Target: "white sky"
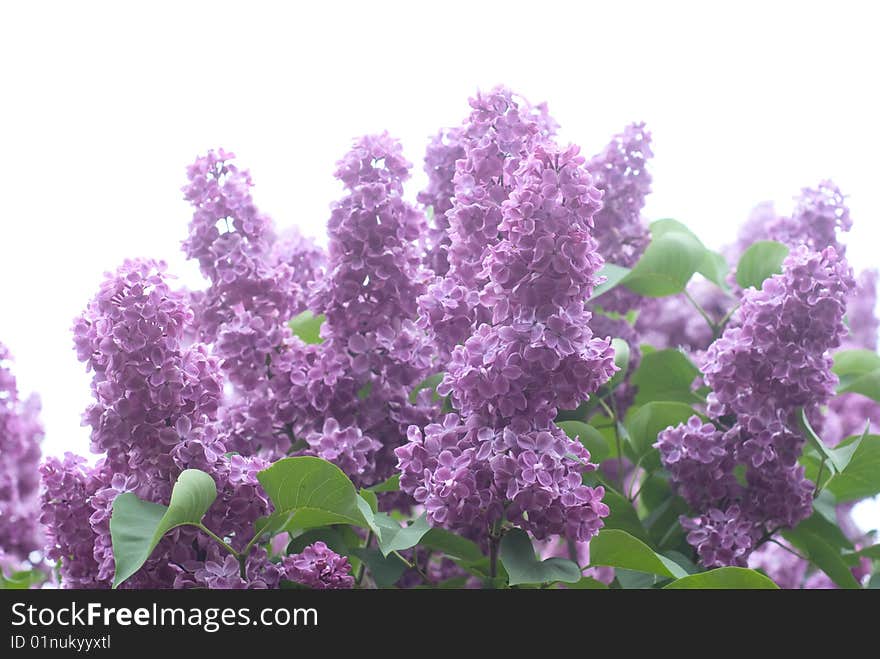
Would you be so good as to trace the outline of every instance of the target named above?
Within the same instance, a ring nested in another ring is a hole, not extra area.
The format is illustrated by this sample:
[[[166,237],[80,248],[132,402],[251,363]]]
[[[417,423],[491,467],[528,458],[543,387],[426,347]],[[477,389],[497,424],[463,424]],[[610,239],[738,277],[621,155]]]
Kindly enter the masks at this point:
[[[336,188],[332,167],[356,135],[387,129],[400,138],[417,171],[409,194],[421,187],[421,160],[427,138],[440,127],[461,122],[473,91],[503,82],[535,102],[547,100],[565,139],[579,143],[589,155],[631,120],[645,120],[654,134],[654,190],[646,210],[649,218],[674,217],[691,226],[710,246],[721,246],[758,201],[773,200],[785,211],[800,188],[831,176],[849,197],[854,223],[848,256],[857,267],[875,266],[880,200],[876,192],[879,106],[876,79],[880,53],[870,2],[737,2],[724,9],[707,2],[443,2],[322,3],[320,8],[263,2],[151,2],[139,10],[120,2],[33,2],[0,4],[0,188],[4,197],[0,236],[0,337],[14,353],[20,386],[43,396],[47,452],[86,451],[87,431],[79,426],[80,413],[90,400],[87,377],[71,349],[70,322],[96,290],[102,273],[128,256],[163,257],[188,284],[198,283],[197,269],[183,261],[178,242],[185,236],[189,212],[179,190],[185,180],[185,166],[207,148],[218,146],[234,151],[254,175],[256,199],[281,227],[297,223],[305,233],[321,237]]]

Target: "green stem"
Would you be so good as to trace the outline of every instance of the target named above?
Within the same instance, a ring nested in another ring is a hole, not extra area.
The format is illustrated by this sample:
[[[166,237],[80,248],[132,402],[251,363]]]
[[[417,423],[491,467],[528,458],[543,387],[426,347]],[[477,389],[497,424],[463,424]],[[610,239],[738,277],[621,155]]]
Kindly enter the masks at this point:
[[[612,403],[614,409],[610,408],[605,401],[600,399],[599,401],[608,416],[612,419],[618,460],[618,487],[620,492],[623,493],[624,489],[623,464],[622,446],[618,423],[618,419],[616,411],[616,405],[612,396]]]
[[[816,482],[814,491],[813,496],[814,499],[818,497],[822,489],[821,485],[821,481],[827,458],[825,455],[823,455],[817,474]]]
[[[715,338],[717,339],[732,316],[739,307],[739,304],[735,304],[725,315],[717,325],[716,329],[713,333]]]
[[[360,586],[362,582],[365,573],[366,565],[365,561],[361,558],[361,564],[359,568],[358,573],[356,577],[356,585]],[[372,530],[370,530],[364,543],[363,548],[368,549],[373,539],[374,535]]]
[[[222,539],[211,531],[202,523],[195,525],[203,532],[222,546],[231,554],[240,560],[241,555],[232,546],[227,543]]]
[[[692,296],[685,288],[684,294],[689,301],[706,321],[713,333],[713,335],[718,331],[718,327],[705,310]]]
[[[503,533],[501,527],[500,519],[494,523],[490,531],[489,538],[489,577],[494,580],[497,575],[497,566],[500,541]]]

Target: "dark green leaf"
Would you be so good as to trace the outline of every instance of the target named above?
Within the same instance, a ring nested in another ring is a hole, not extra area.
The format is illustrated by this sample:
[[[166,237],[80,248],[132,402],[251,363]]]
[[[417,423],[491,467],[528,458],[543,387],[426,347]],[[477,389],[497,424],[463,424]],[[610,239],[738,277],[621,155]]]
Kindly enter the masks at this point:
[[[610,513],[604,520],[604,529],[620,529],[641,540],[646,543],[650,542],[648,535],[641,523],[635,509],[629,500],[606,484],[603,502],[610,507]]]
[[[469,563],[474,563],[483,559],[484,555],[477,544],[467,539],[441,528],[431,528],[421,539],[420,546],[442,552],[451,558],[456,558]]]
[[[272,502],[276,511],[271,517],[276,521],[271,528],[274,532],[311,528],[334,524],[350,524],[363,527],[369,526],[365,511],[368,516],[369,506],[364,510],[357,501],[363,501],[357,494],[354,486],[345,474],[333,464],[319,458],[303,456],[281,459],[258,474],[258,479]]]
[[[308,530],[297,536],[288,543],[286,551],[289,554],[301,553],[306,547],[318,541],[324,542],[330,549],[339,554],[344,555],[350,553],[350,546],[339,529],[343,527],[322,527]]]
[[[656,351],[643,355],[641,363],[632,376],[631,381],[638,388],[634,403],[640,405],[655,401],[693,402],[697,400],[692,390],[694,380],[700,374],[699,370],[685,354],[675,348]]]
[[[607,441],[600,432],[588,424],[578,421],[561,421],[556,424],[571,438],[579,440],[584,447],[590,452],[591,461],[595,463],[599,463],[607,458],[609,454],[609,447]]]
[[[388,588],[396,583],[407,569],[406,565],[395,553],[385,557],[377,548],[361,548],[353,550],[353,554],[362,560],[366,565],[375,583],[378,588]]]
[[[592,295],[588,301],[594,300],[615,287],[629,274],[630,270],[627,268],[615,265],[607,262],[599,271],[596,275],[605,277],[606,281],[596,286]]]
[[[394,474],[386,480],[374,486],[367,488],[370,491],[377,493],[399,491],[399,484],[400,474]]]
[[[174,486],[169,505],[165,506],[140,500],[137,496],[129,492],[118,495],[113,503],[110,526],[115,565],[114,588],[136,573],[143,565],[164,535],[174,528],[185,525],[199,525],[202,518],[217,496],[216,486],[212,477],[204,472],[192,468],[182,472]]]
[[[664,587],[666,589],[778,589],[777,585],[767,577],[754,570],[738,567],[722,567],[705,572],[689,575],[676,580]]]
[[[738,285],[744,289],[751,287],[760,289],[765,279],[782,272],[782,263],[788,254],[789,250],[784,244],[773,241],[759,241],[754,243],[743,253],[737,265],[736,278]]]
[[[657,435],[668,427],[684,423],[696,413],[689,405],[677,402],[651,402],[635,409],[626,422],[626,427],[636,455],[641,457],[652,451],[656,452],[652,445],[657,441]],[[659,467],[659,457],[656,463]]]
[[[508,574],[510,586],[524,584],[561,582],[570,583],[577,583],[581,578],[581,571],[577,564],[569,560],[558,558],[550,558],[540,562],[536,557],[532,543],[527,533],[519,529],[514,529],[505,534],[501,541],[499,557]]]
[[[824,572],[840,587],[846,589],[857,589],[861,587],[852,574],[839,549],[834,547],[823,538],[809,530],[799,528],[782,532],[783,537],[803,553],[815,565]]]
[[[590,553],[591,565],[618,567],[673,578],[681,578],[688,574],[673,561],[656,553],[640,540],[619,529],[604,529],[590,542]]]
[[[322,314],[315,316],[311,311],[306,310],[290,320],[288,324],[294,335],[298,337],[304,342],[308,344],[315,344],[322,343],[323,339],[320,336],[320,329],[326,317]]]

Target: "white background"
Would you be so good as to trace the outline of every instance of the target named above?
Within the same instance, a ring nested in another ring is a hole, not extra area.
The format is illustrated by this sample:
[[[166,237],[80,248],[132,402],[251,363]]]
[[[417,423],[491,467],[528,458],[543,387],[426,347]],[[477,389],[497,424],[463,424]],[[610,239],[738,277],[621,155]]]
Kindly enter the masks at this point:
[[[565,138],[592,154],[629,121],[645,120],[654,134],[654,192],[645,211],[650,218],[675,217],[692,227],[712,247],[727,242],[756,202],[773,199],[786,212],[799,189],[831,176],[848,196],[855,226],[849,237],[849,257],[857,268],[875,266],[880,204],[877,193],[878,116],[876,22],[862,3],[723,3],[454,2],[323,2],[318,10],[299,3],[150,2],[135,10],[128,2],[0,3],[0,337],[13,351],[21,387],[43,397],[47,453],[87,450],[86,430],[79,427],[79,416],[89,401],[88,379],[71,348],[70,322],[96,290],[102,273],[132,255],[166,259],[185,284],[198,285],[198,270],[184,261],[178,245],[186,234],[189,210],[180,197],[187,164],[210,146],[232,149],[253,173],[257,202],[282,226],[294,224],[321,240],[330,202],[339,192],[332,178],[333,165],[356,135],[387,129],[400,138],[416,171],[410,195],[422,185],[421,160],[429,134],[464,119],[471,94],[503,82],[535,102],[547,100]]]

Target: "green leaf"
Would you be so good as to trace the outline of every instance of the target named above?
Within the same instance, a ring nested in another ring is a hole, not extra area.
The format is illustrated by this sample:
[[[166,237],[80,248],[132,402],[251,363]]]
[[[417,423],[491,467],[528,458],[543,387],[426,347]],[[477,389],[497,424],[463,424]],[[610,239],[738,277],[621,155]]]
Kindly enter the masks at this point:
[[[606,278],[604,282],[595,287],[592,295],[587,301],[592,301],[609,291],[618,286],[621,282],[631,271],[627,268],[609,263],[607,263],[598,271],[597,276],[602,276]]]
[[[656,452],[652,445],[657,441],[657,435],[668,427],[684,423],[692,416],[696,414],[692,407],[683,403],[675,402],[651,402],[635,409],[626,422],[626,427],[634,450],[637,456],[644,456],[652,451]]]
[[[315,315],[307,309],[290,320],[288,324],[294,335],[298,337],[304,342],[308,344],[318,344],[324,342],[320,335],[320,330],[325,318],[324,314]]]
[[[513,529],[504,535],[501,541],[499,557],[508,574],[509,580],[509,585],[550,583],[554,582],[577,583],[582,577],[580,567],[572,561],[560,558],[550,558],[540,562],[536,557],[533,545],[527,533],[520,529]]]
[[[706,249],[704,257],[697,271],[724,291],[728,291],[730,288],[726,280],[729,270],[727,261],[722,254]]]
[[[841,379],[851,376],[860,376],[880,368],[880,355],[870,350],[858,349],[839,351],[833,355],[833,364],[832,371]]]
[[[773,241],[759,241],[752,244],[741,256],[736,268],[736,281],[741,288],[746,289],[750,287],[761,288],[764,281],[775,274],[782,273],[782,264],[789,252],[788,247],[781,243]]]
[[[631,381],[638,388],[634,403],[640,405],[654,401],[664,401],[693,402],[697,399],[691,388],[695,379],[700,374],[699,370],[684,353],[677,349],[663,349],[643,355],[641,363],[632,376]]]
[[[590,551],[591,565],[617,567],[672,578],[679,578],[687,576],[687,572],[673,561],[656,553],[640,540],[619,529],[604,529],[590,542]]]
[[[417,545],[430,528],[424,513],[407,526],[403,526],[387,515],[382,513],[376,513],[373,518],[380,529],[380,533],[377,538],[380,549],[384,556],[396,551],[402,551]]]
[[[436,392],[436,388],[442,381],[444,377],[444,373],[437,373],[428,377],[417,385],[410,393],[409,399],[411,404],[415,404],[417,400],[417,396],[420,391],[427,388],[431,389],[433,391],[432,400],[436,401],[440,399],[440,397]]]
[[[672,582],[664,587],[665,589],[778,589],[777,585],[767,577],[754,570],[738,567],[724,567],[683,577]]]
[[[880,403],[880,368],[860,376],[841,378],[841,381],[837,388],[837,393],[841,394],[846,393],[858,393]]]
[[[612,338],[612,346],[614,350],[614,362],[618,369],[614,374],[611,379],[602,386],[602,389],[608,391],[613,390],[626,376],[630,361],[630,349],[629,345],[625,340],[618,338]]]
[[[830,469],[833,474],[839,472],[837,459],[833,453],[820,438],[812,427],[808,419],[804,408],[800,408],[798,415],[798,420],[802,430],[808,442],[826,461],[826,468]]]
[[[840,587],[846,589],[860,589],[859,585],[846,564],[840,550],[829,544],[825,539],[809,530],[802,528],[799,524],[798,528],[783,531],[782,536],[807,556],[812,563],[824,572]]]
[[[376,485],[367,488],[367,490],[377,493],[399,491],[399,484],[400,474],[394,474],[386,480]]]
[[[7,577],[0,569],[0,590],[25,590],[42,583],[47,579],[46,573],[37,569],[31,569],[13,572]]]
[[[705,257],[705,248],[696,236],[681,224],[673,220],[660,220],[651,225],[652,239],[642,256],[622,282],[627,288],[647,297],[662,297],[682,292],[693,275],[701,265]]]
[[[857,447],[842,472],[835,474],[826,486],[836,498],[838,502],[853,501],[880,494],[880,435],[863,435],[848,438],[839,444],[835,451],[836,459],[841,460],[840,452],[844,449],[857,443]]]
[[[136,573],[146,561],[164,535],[174,528],[185,525],[200,525],[202,518],[216,498],[217,492],[213,478],[204,472],[189,468],[181,473],[173,488],[169,505],[165,506],[141,500],[131,492],[119,494],[113,502],[110,524],[111,538],[115,563],[114,588]]]
[[[456,558],[469,563],[475,563],[483,559],[484,555],[477,544],[467,539],[441,528],[431,528],[421,539],[420,546],[437,551],[441,551],[450,558]]]
[[[602,501],[610,507],[610,514],[603,520],[605,529],[619,529],[644,542],[649,543],[648,535],[641,522],[635,509],[630,501],[605,483],[605,494]]]
[[[556,424],[571,438],[579,440],[584,447],[590,452],[591,461],[597,463],[601,462],[607,458],[609,454],[609,448],[608,443],[603,435],[593,427],[580,421],[561,421]]]
[[[880,402],[880,355],[868,350],[847,350],[838,352],[834,356],[833,372],[838,376],[840,381],[837,388],[837,393],[857,393]]]
[[[301,553],[305,548],[317,541],[322,541],[331,549],[338,554],[345,555],[350,552],[350,548],[340,529],[346,527],[321,527],[306,531],[292,539],[288,544],[286,550],[287,554]]]
[[[356,548],[352,553],[364,562],[378,588],[387,588],[393,586],[400,578],[407,569],[406,565],[395,553],[385,557],[379,550],[373,548]]]
[[[348,478],[338,467],[327,461],[314,457],[302,456],[281,459],[257,475],[258,479],[272,502],[276,511],[271,517],[273,521],[271,528],[273,532],[289,531],[295,529],[305,529],[334,524],[348,524],[364,527],[369,526],[365,511],[358,502],[364,500],[358,497],[354,486]],[[368,516],[370,509],[367,505],[366,510]]]

